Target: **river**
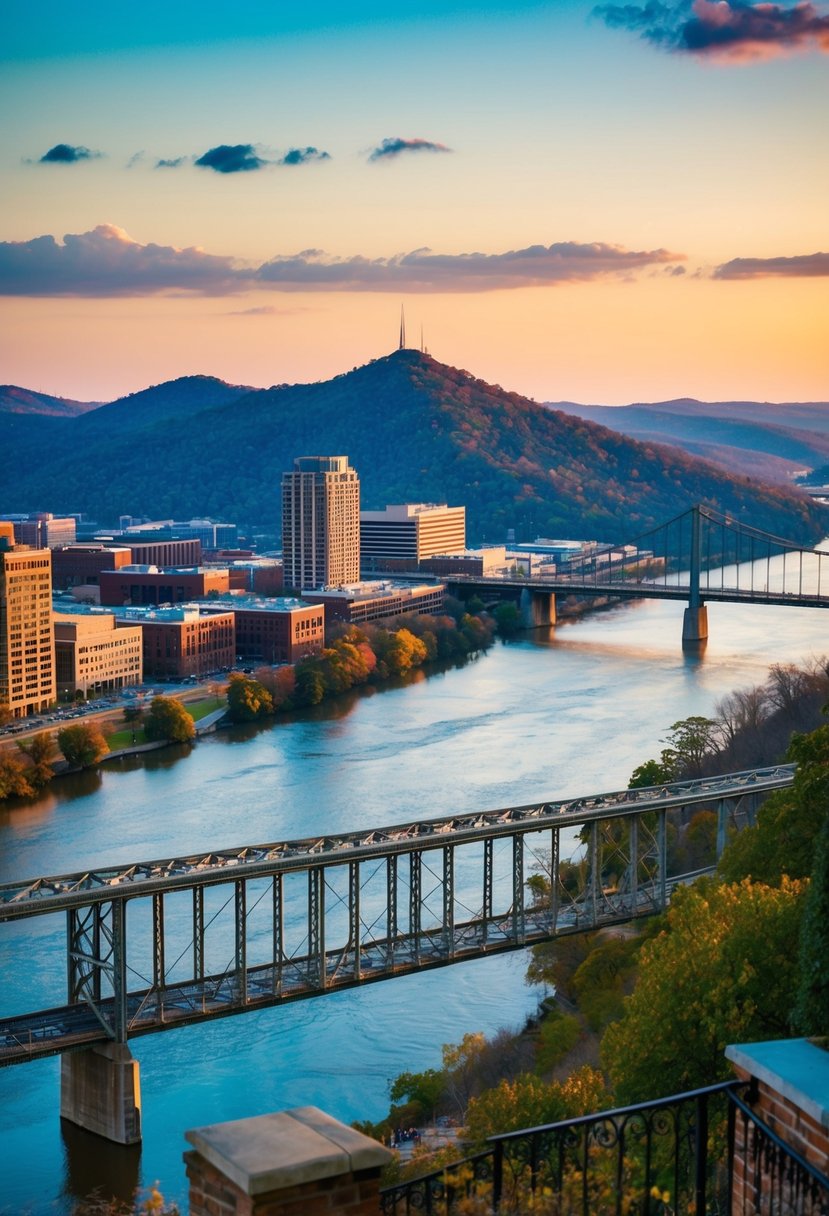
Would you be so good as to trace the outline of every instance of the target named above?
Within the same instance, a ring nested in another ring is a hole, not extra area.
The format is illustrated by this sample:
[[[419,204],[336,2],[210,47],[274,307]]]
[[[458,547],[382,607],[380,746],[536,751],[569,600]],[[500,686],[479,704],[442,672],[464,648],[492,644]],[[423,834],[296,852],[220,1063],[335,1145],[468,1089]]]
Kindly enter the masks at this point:
[[[712,712],[718,700],[734,688],[762,683],[771,662],[797,662],[829,652],[828,618],[821,610],[709,605],[710,639],[704,656],[684,656],[680,646],[682,605],[655,601],[631,604],[500,645],[460,668],[415,678],[405,686],[365,692],[271,726],[217,732],[190,752],[173,749],[55,783],[35,806],[0,812],[0,882],[215,848],[386,825],[407,820],[624,787],[635,765],[658,754],[667,728],[679,718]],[[400,1072],[439,1066],[441,1045],[472,1031],[519,1027],[541,995],[524,984],[525,955],[516,952],[266,1011],[138,1039],[131,1045],[141,1069],[144,1140],[140,1150],[118,1149],[59,1123],[59,1061],[50,1059],[0,1070],[0,1212],[5,1216],[65,1216],[76,1196],[110,1183],[122,1194],[158,1180],[165,1197],[187,1204],[182,1156],[186,1128],[314,1103],[339,1119],[379,1118],[388,1107],[388,1081]],[[20,1012],[65,1001],[61,917],[44,917],[0,929],[0,1013]]]

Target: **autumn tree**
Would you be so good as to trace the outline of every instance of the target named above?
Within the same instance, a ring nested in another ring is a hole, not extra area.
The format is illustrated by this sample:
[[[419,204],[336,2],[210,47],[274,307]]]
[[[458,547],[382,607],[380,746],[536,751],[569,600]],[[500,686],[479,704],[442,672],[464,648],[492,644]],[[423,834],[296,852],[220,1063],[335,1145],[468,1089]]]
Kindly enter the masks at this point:
[[[228,713],[233,722],[249,722],[273,713],[273,699],[271,693],[259,680],[236,673],[230,676],[228,687]]]
[[[609,1075],[618,1101],[625,1103],[643,1101],[713,1083],[730,1075],[723,1048],[729,1043],[784,1036],[788,1031],[798,964],[790,945],[797,940],[803,901],[803,884],[784,879],[778,889],[746,882],[728,885],[705,880],[674,892],[665,929],[642,947],[637,985],[625,1004],[623,1017],[606,1028],[602,1042],[602,1062]]]
[[[276,668],[266,667],[258,668],[255,673],[255,677],[262,686],[270,695],[274,711],[289,707],[295,692],[296,683],[295,668],[291,665],[285,665]]]
[[[582,1067],[560,1083],[549,1083],[530,1073],[521,1074],[513,1080],[505,1080],[469,1102],[464,1128],[465,1139],[474,1147],[483,1146],[489,1136],[545,1124],[592,1113],[608,1105],[608,1096],[601,1073],[589,1067]]]
[[[27,773],[27,778],[36,790],[41,789],[52,780],[54,773],[51,762],[55,753],[55,745],[53,737],[49,731],[42,731],[27,739],[18,741],[17,745],[20,751],[29,759],[30,763]]]
[[[195,736],[195,724],[180,698],[158,696],[153,699],[144,724],[145,737],[151,741],[165,741],[182,743],[191,741]]]
[[[85,768],[94,766],[109,750],[106,739],[98,725],[93,722],[85,722],[71,725],[59,730],[57,736],[58,747],[70,768]]]
[[[0,800],[15,797],[33,797],[35,790],[28,777],[29,769],[18,755],[9,752],[0,754]]]

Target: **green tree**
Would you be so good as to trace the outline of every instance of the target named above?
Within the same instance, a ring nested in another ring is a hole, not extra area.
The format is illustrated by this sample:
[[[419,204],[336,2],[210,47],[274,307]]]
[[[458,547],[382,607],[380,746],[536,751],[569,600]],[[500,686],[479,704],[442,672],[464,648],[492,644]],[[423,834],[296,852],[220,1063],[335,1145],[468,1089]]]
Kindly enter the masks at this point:
[[[51,762],[55,753],[55,742],[50,732],[44,731],[36,734],[28,739],[18,741],[17,747],[30,760],[30,766],[27,772],[27,777],[32,785],[36,790],[41,789],[52,780],[54,773]]]
[[[517,606],[514,602],[505,601],[496,606],[493,614],[496,625],[497,633],[502,637],[513,637],[521,630],[521,617]]]
[[[829,1036],[829,815],[824,820],[815,846],[814,863],[810,885],[805,897],[800,936],[799,975],[794,1023],[803,1034],[813,1036]]]
[[[829,813],[829,726],[824,725],[809,734],[793,736],[787,754],[797,765],[792,786],[771,795],[758,811],[756,825],[744,828],[727,846],[718,865],[718,873],[729,883],[749,876],[756,881],[777,884],[784,873],[793,878],[807,878],[812,870],[816,840]]]
[[[424,1118],[433,1119],[445,1091],[445,1075],[441,1070],[429,1069],[418,1073],[405,1072],[396,1077],[390,1089],[391,1102],[405,1102],[414,1105],[417,1109],[412,1112],[414,1118]]]
[[[628,788],[633,789],[664,785],[674,781],[676,774],[674,768],[664,760],[651,759],[634,769],[628,784]],[[666,752],[662,752],[663,758]]]
[[[715,720],[700,716],[693,716],[673,723],[665,740],[667,747],[662,753],[662,763],[670,766],[678,777],[695,777],[701,774],[704,760],[716,752],[719,729],[719,725]]]
[[[555,1005],[546,1015],[540,1025],[538,1038],[536,1060],[536,1070],[540,1075],[544,1075],[561,1063],[582,1037],[582,1028],[577,1017],[563,1012]]]
[[[86,722],[71,725],[59,730],[57,736],[58,748],[71,768],[85,768],[94,766],[108,751],[107,741],[98,725],[92,722]]]
[[[790,944],[797,939],[803,900],[803,884],[784,880],[778,889],[748,882],[726,885],[707,879],[675,891],[664,930],[642,947],[638,980],[632,995],[625,1002],[623,1017],[606,1028],[602,1042],[602,1060],[620,1102],[637,1102],[709,1084],[729,1076],[729,1066],[723,1055],[726,1044],[785,1036],[789,1030],[797,966]]]
[[[173,697],[156,696],[153,699],[145,721],[144,729],[146,738],[151,741],[190,742],[195,736],[195,724],[181,700]]]
[[[296,665],[295,674],[295,700],[299,705],[312,706],[321,703],[326,693],[325,679],[315,660],[304,660]]]

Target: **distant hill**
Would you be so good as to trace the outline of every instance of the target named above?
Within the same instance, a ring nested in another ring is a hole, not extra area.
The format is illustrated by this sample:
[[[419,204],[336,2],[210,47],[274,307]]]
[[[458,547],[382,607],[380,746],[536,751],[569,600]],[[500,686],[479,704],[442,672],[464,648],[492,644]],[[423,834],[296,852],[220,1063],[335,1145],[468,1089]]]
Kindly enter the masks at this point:
[[[82,427],[85,436],[111,431],[122,434],[143,429],[175,419],[182,419],[205,410],[228,405],[254,390],[250,387],[230,385],[219,379],[206,376],[188,376],[145,389],[107,404],[84,416]]]
[[[550,408],[563,410],[584,419],[601,424],[639,441],[669,443],[720,465],[730,471],[773,482],[788,483],[803,472],[829,461],[829,403],[702,402],[692,399],[680,399],[652,404],[635,404],[619,407],[561,402],[549,403]]]
[[[374,510],[394,502],[427,501],[466,505],[469,541],[503,541],[510,527],[520,536],[592,537],[616,541],[630,539],[700,501],[794,541],[814,541],[826,533],[826,510],[795,490],[762,485],[661,445],[639,443],[598,425],[543,406],[414,351],[403,350],[325,382],[251,390],[196,376],[160,385],[61,424],[61,441],[14,465],[0,459],[0,500],[10,509],[83,510],[104,524],[123,513],[161,518],[203,515],[279,527],[281,474],[302,454],[347,454],[361,477],[363,507]]]
[[[11,385],[0,385],[0,414],[17,414],[29,417],[37,415],[62,418],[75,417],[98,408],[101,403],[95,402],[82,402],[56,397]]]

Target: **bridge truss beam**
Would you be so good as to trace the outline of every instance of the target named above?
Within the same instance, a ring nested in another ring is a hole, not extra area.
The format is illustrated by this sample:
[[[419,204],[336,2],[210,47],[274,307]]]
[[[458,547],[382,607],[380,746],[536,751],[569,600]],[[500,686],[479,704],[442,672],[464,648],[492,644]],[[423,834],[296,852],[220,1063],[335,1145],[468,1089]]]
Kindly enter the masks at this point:
[[[212,855],[213,864],[179,858],[160,876],[158,862],[128,867],[105,878],[106,872],[21,884],[0,905],[0,921],[63,911],[66,919],[67,1005],[23,1014],[0,1023],[0,1065],[97,1042],[123,1043],[134,1036],[508,950],[514,950],[561,935],[646,916],[665,909],[672,887],[688,877],[669,873],[668,819],[684,822],[692,810],[708,806],[717,813],[720,843],[735,820],[751,818],[758,798],[793,781],[793,765],[708,780],[431,821],[315,842],[292,842]]]

